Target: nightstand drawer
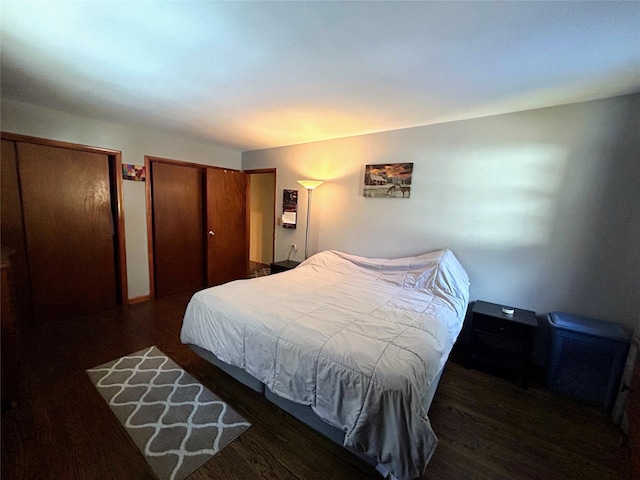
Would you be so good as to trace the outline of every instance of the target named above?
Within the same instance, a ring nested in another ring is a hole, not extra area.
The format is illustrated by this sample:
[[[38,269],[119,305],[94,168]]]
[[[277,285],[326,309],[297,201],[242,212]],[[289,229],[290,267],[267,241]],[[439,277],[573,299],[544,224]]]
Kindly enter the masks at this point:
[[[492,334],[503,337],[525,341],[529,338],[532,332],[531,328],[526,325],[521,324],[510,321],[490,317],[486,317],[482,315],[476,315],[473,320],[473,326],[474,330]]]
[[[504,352],[505,353],[515,355],[522,355],[526,354],[528,347],[527,341],[515,339],[490,333],[486,333],[478,330],[475,333],[475,341],[476,347],[481,348],[486,347]]]
[[[512,307],[513,313],[505,313],[506,307],[479,300],[475,302],[472,310],[470,343],[467,359],[468,369],[477,364],[485,364],[493,368],[516,374],[521,386],[526,387],[528,379],[528,371],[530,364],[533,341],[537,325],[535,312]]]

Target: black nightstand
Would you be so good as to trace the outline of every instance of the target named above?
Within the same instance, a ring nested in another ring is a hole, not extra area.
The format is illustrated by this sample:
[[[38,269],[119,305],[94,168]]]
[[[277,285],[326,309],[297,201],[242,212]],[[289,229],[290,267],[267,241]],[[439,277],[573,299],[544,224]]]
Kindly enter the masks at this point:
[[[536,312],[514,308],[514,314],[503,313],[503,306],[482,301],[476,301],[472,311],[471,340],[467,365],[470,369],[476,364],[483,364],[517,374],[520,386],[526,388],[528,381],[534,335],[537,327]]]
[[[293,261],[289,260],[284,261],[276,262],[270,264],[271,274],[280,273],[294,268],[300,264],[300,262]]]

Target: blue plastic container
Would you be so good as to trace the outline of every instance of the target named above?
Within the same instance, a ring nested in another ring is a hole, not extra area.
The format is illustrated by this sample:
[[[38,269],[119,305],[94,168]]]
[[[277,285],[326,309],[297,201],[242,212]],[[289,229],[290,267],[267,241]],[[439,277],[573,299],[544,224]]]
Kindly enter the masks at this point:
[[[551,334],[551,343],[549,355],[548,387],[551,391],[609,411],[614,403],[630,345],[630,334],[619,324],[558,312],[551,312],[548,317]]]

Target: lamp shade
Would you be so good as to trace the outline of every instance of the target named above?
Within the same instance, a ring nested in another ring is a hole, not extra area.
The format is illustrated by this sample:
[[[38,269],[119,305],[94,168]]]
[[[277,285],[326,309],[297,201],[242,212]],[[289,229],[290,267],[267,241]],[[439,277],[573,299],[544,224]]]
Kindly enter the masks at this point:
[[[316,188],[321,185],[324,181],[310,180],[298,180],[297,182],[301,185],[308,190],[312,190]]]

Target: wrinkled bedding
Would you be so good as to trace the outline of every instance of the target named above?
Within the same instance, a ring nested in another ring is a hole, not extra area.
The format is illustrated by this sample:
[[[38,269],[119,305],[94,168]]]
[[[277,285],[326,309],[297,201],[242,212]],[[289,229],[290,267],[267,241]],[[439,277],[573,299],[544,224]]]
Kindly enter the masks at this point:
[[[466,273],[451,251],[440,250],[419,256],[394,259],[371,259],[333,251],[321,252],[311,257],[292,270],[270,276],[232,282],[198,292],[192,298],[186,310],[180,340],[209,350],[224,362],[244,369],[276,394],[300,404],[309,405],[320,418],[345,432],[345,445],[373,458],[399,480],[408,480],[421,475],[438,443],[421,400],[433,380],[441,370],[461,329],[468,301],[469,283]]]

